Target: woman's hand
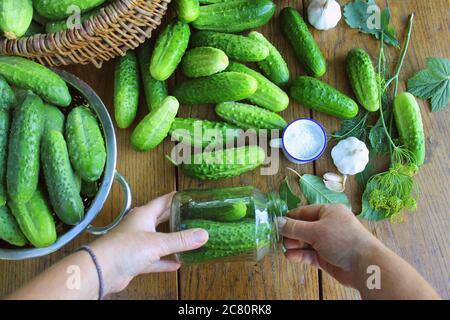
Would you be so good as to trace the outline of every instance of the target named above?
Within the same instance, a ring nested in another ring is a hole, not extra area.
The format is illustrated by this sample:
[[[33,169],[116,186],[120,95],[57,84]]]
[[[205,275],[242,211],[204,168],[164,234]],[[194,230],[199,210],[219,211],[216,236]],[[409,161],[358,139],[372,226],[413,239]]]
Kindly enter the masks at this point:
[[[104,274],[106,294],[123,290],[134,277],[140,274],[154,272],[167,272],[176,271],[181,265],[173,260],[161,259],[164,257],[175,253],[197,249],[206,243],[208,239],[208,233],[202,229],[194,229],[173,233],[165,233],[157,232],[156,228],[159,224],[168,220],[173,193],[161,197],[154,200],[144,206],[133,209],[119,226],[109,233],[90,245],[97,257]]]
[[[331,205],[319,205],[305,206],[290,212],[286,218],[279,218],[278,224],[281,233],[285,238],[284,242],[286,250],[285,255],[288,260],[315,266],[327,272],[341,283],[359,290],[363,298],[374,299],[439,299],[439,297],[431,286],[405,261],[385,246],[367,230],[346,206],[338,204]]]

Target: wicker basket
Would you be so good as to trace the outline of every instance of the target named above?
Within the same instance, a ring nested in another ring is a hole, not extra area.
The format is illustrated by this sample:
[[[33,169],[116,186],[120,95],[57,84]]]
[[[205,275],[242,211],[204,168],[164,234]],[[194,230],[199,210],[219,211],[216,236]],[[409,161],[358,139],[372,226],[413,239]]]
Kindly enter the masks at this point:
[[[50,34],[40,34],[15,40],[0,40],[0,55],[16,55],[34,59],[47,66],[58,66],[74,64],[87,64],[91,63],[99,69],[103,62],[124,54],[127,50],[136,48],[148,38],[150,38],[153,30],[160,24],[163,17],[171,0],[116,0],[115,2],[101,9],[99,13],[83,23],[81,27]]]

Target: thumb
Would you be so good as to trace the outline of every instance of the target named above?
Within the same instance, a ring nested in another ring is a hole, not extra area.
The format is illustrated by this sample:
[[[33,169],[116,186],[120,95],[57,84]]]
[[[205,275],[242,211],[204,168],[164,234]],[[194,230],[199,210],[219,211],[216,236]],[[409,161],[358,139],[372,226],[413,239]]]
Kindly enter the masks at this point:
[[[313,222],[298,220],[285,217],[278,217],[277,220],[278,228],[281,235],[288,238],[303,241],[311,245],[315,242],[316,234],[314,226],[315,226],[315,222]]]
[[[202,246],[208,241],[209,236],[206,230],[202,229],[191,229],[178,232],[165,234],[165,233],[159,234],[162,238],[164,245],[159,248],[161,257],[180,252],[188,251],[200,248]]]

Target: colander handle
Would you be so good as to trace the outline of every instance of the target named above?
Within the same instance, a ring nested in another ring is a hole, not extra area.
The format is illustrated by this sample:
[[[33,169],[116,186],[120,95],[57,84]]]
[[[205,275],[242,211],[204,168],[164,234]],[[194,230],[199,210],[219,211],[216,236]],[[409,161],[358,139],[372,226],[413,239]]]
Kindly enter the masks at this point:
[[[114,176],[114,180],[118,182],[123,190],[124,194],[124,205],[120,213],[112,223],[107,226],[101,227],[96,227],[89,225],[86,230],[89,233],[93,235],[103,235],[107,233],[118,225],[124,218],[131,208],[132,200],[132,196],[130,187],[128,183],[122,175],[116,171]]]

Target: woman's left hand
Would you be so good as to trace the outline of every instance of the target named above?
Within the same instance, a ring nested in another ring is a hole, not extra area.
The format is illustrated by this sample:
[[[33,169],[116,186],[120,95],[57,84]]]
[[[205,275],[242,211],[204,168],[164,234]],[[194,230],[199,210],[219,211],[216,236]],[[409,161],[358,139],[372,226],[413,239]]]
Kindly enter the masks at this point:
[[[170,213],[170,205],[174,192],[153,200],[144,206],[133,209],[119,226],[109,233],[91,244],[91,248],[97,256],[104,275],[105,287],[105,293],[111,293],[123,290],[135,276],[143,273],[176,271],[180,266],[179,262],[161,258],[175,253],[197,249],[206,243],[208,239],[208,233],[202,229],[194,229],[173,233],[165,233],[157,232],[156,228],[159,224],[168,220]]]

